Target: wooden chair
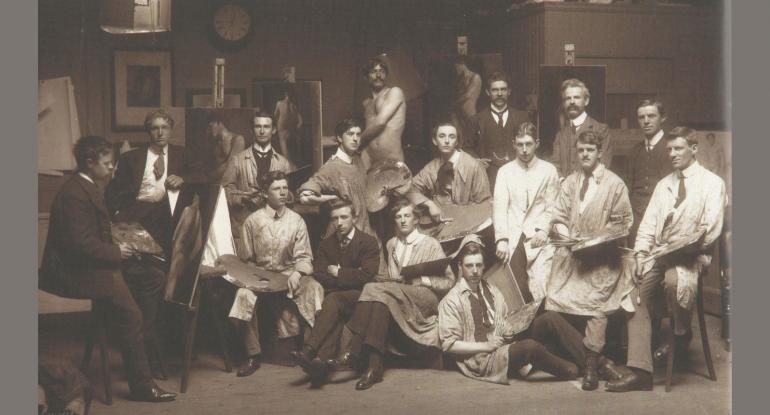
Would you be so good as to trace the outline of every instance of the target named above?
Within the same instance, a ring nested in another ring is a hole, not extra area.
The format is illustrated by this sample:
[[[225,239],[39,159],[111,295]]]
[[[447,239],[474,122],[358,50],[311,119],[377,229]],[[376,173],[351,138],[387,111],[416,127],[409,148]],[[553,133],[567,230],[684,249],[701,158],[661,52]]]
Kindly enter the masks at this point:
[[[697,315],[702,346],[710,380],[716,381],[716,375],[711,354],[704,312],[702,282],[704,274],[708,270],[704,270],[699,276],[697,285],[696,300]],[[670,329],[668,333],[668,342],[673,346],[669,348],[667,356],[665,383],[665,388],[666,392],[670,392],[672,383],[674,360],[674,338],[673,323],[670,323]],[[669,321],[672,322],[672,318],[669,312]]]
[[[104,319],[104,313],[97,312],[98,304],[96,301],[92,301],[92,308],[90,314],[91,326],[88,330],[85,351],[81,363],[80,368],[83,373],[87,373],[90,363],[94,346],[97,342],[100,350],[101,369],[104,387],[104,403],[107,405],[113,405],[110,375],[109,358],[107,343],[106,325]]]

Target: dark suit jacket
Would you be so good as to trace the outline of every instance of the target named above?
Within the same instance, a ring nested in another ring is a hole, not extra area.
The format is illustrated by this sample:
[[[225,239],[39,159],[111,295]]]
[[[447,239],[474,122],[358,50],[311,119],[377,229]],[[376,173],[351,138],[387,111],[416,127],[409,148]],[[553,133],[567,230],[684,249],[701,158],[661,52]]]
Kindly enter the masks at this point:
[[[476,133],[475,137],[469,137],[463,148],[480,158],[492,158],[493,152],[500,157],[508,156],[512,160],[512,141],[520,125],[524,122],[529,120],[529,114],[525,111],[518,110],[509,106],[509,112],[507,122],[501,130],[491,112],[491,108],[488,105],[486,108],[478,112],[474,118]],[[499,162],[498,167],[505,163]]]
[[[93,298],[110,295],[115,278],[122,278],[120,272],[121,256],[119,247],[112,242],[110,218],[100,189],[95,185],[76,173],[63,185],[55,197],[51,208],[48,234],[39,279],[40,288],[66,297]]]
[[[601,159],[607,169],[611,169],[612,151],[613,150],[608,125],[599,122],[588,116],[585,121],[574,135],[569,127],[562,128],[557,133],[553,145],[553,151],[551,162],[555,165],[561,177],[566,177],[579,167],[578,159],[575,144],[578,135],[585,131],[592,130],[604,137],[602,146],[603,152]]]
[[[166,198],[156,203],[138,202],[136,198],[140,189],[146,162],[148,145],[126,152],[120,156],[114,178],[108,184],[105,197],[109,211],[114,221],[119,222],[139,222],[164,249],[166,253],[170,253],[171,233],[171,212]],[[169,144],[167,174],[180,176],[186,180],[187,166],[184,148]]]
[[[317,257],[314,263],[314,276],[326,291],[347,290],[355,289],[360,291],[366,283],[371,281],[378,272],[380,259],[380,253],[376,238],[357,229],[350,243],[344,248],[340,247],[336,234],[331,235],[320,242]],[[328,265],[340,265],[338,277],[334,277],[327,272]]]

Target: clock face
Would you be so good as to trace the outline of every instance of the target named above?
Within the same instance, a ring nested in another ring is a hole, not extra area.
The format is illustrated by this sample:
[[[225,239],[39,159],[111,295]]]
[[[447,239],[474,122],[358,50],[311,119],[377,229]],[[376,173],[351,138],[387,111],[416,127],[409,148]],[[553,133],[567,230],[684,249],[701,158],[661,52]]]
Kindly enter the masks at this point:
[[[250,14],[241,6],[237,4],[225,4],[217,9],[213,16],[213,26],[216,33],[220,38],[227,41],[236,42],[242,40],[248,35],[252,25],[252,20]]]

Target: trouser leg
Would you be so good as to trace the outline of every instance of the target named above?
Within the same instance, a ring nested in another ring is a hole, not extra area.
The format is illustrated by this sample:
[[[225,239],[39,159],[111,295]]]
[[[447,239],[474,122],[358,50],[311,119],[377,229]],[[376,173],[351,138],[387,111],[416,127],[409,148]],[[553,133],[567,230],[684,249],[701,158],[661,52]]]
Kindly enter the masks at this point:
[[[602,315],[603,316],[592,316],[587,321],[585,335],[583,342],[584,346],[589,350],[599,354],[601,353],[606,341],[607,317]]]
[[[547,346],[552,346],[556,349],[565,352],[562,357],[566,357],[577,365],[582,368],[585,363],[585,350],[583,346],[583,336],[557,312],[551,311],[547,311],[534,320],[530,329],[530,334],[531,338]]]
[[[676,336],[680,336],[684,335],[690,330],[692,313],[691,311],[680,306],[677,297],[678,276],[675,268],[672,267],[665,271],[664,282],[664,292],[666,299],[666,304],[668,312],[671,317],[670,323]]]
[[[143,316],[143,331],[145,340],[155,339],[157,334],[156,327],[158,312],[161,303],[166,280],[166,273],[161,269],[143,260],[129,260],[124,262],[123,267],[123,274],[126,282]]]
[[[357,302],[354,309],[353,315],[347,325],[352,334],[350,351],[353,356],[360,357],[364,340],[371,318],[373,306],[374,302],[367,301],[365,302]]]
[[[259,334],[259,319],[257,302],[255,302],[253,315],[250,321],[241,321],[242,329],[242,335],[244,346],[247,356],[254,356],[261,353],[261,348]]]
[[[659,290],[664,274],[663,268],[657,264],[644,276],[640,285],[630,294],[635,302],[636,312],[629,313],[628,326],[628,353],[627,366],[638,368],[649,372],[653,372],[653,366],[651,346],[652,329],[651,318],[651,309],[655,302],[655,297]]]
[[[99,312],[105,312],[111,317],[118,340],[130,385],[139,385],[152,382],[149,366],[144,346],[142,313],[122,278],[116,278],[114,283],[113,294],[105,300],[98,300],[99,307],[105,307],[106,311],[100,308]]]
[[[526,364],[530,363],[536,368],[556,376],[564,378],[575,378],[577,375],[577,366],[551,353],[540,343],[532,339],[527,339],[511,344],[508,349],[509,355],[509,373],[515,373]]]
[[[524,302],[529,302],[533,301],[533,296],[529,287],[529,279],[530,279],[527,268],[527,262],[526,249],[523,242],[525,236],[522,234],[513,253],[510,263],[511,269],[514,275],[514,277],[521,292]]]
[[[356,290],[350,290],[330,293],[324,300],[321,311],[316,318],[315,325],[311,333],[307,343],[317,354],[320,359],[327,359],[333,357],[336,353],[337,346],[344,324],[351,316],[357,300],[360,295],[360,291]]]

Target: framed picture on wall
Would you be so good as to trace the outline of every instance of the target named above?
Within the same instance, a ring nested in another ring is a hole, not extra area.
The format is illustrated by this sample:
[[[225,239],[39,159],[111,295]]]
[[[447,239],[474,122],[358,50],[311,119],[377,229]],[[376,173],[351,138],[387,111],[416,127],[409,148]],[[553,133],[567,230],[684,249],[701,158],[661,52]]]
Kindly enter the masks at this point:
[[[586,111],[591,117],[601,122],[606,122],[606,66],[595,65],[575,66],[563,66],[541,65],[539,75],[538,118],[538,131],[541,143],[540,150],[545,155],[551,155],[556,134],[567,121],[562,107],[561,88],[562,82],[568,79],[575,78],[581,80],[586,86],[590,92],[590,99]]]
[[[112,67],[112,97],[113,131],[136,131],[142,129],[144,118],[149,111],[160,108],[167,108],[173,106],[173,59],[171,50],[114,50],[113,54]]]
[[[186,97],[185,106],[189,108],[213,108],[213,101],[211,88],[190,88],[186,90]],[[246,89],[238,88],[225,88],[224,103],[224,108],[240,108],[247,107],[247,94]]]
[[[317,170],[322,164],[322,82],[317,80],[298,80],[292,83],[281,80],[273,80],[253,79],[252,84],[252,106],[258,108],[273,115],[276,121],[276,127],[277,131],[273,138],[273,148],[286,157],[298,168],[312,166],[313,171]]]

